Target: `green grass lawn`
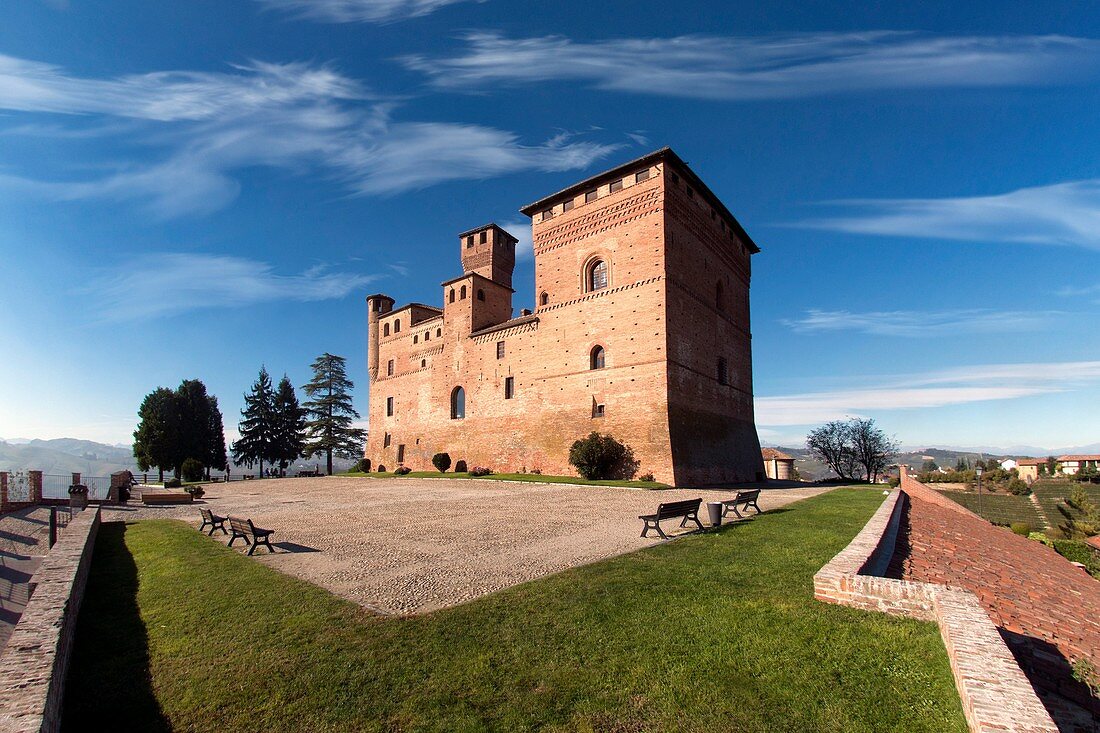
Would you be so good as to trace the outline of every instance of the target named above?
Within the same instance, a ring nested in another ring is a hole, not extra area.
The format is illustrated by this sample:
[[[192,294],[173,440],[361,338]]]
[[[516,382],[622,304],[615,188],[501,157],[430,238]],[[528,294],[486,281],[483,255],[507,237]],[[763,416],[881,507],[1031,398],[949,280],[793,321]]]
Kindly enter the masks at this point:
[[[79,621],[64,710],[66,730],[459,731],[966,731],[966,725],[936,625],[816,602],[812,597],[812,575],[855,535],[883,499],[879,491],[841,489],[720,530],[692,536],[511,588],[465,605],[414,618],[377,618],[313,585],[279,573],[172,520],[103,524]]]
[[[653,481],[623,480],[587,480],[577,476],[561,476],[537,474],[504,473],[485,476],[472,476],[466,472],[455,472],[421,471],[400,475],[388,472],[380,473],[349,472],[341,475],[357,477],[398,478],[440,478],[463,479],[477,478],[523,482],[548,483],[565,483],[585,485],[594,485],[657,489],[669,488],[669,484]]]
[[[1026,522],[1036,531],[1040,531],[1044,526],[1038,511],[1028,497],[1009,494],[999,494],[982,493],[982,517],[994,523],[1007,525],[1013,522]],[[979,511],[979,500],[977,492],[943,491],[943,494],[975,513]]]

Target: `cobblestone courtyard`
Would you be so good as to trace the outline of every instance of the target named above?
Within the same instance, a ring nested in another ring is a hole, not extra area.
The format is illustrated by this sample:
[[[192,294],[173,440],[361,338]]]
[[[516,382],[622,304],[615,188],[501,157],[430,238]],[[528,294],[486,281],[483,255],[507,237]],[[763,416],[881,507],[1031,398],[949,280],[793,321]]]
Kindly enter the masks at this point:
[[[261,480],[210,485],[202,502],[191,505],[156,507],[133,506],[103,509],[103,521],[177,517],[198,525],[200,507],[253,519],[257,526],[274,529],[275,556],[259,548],[254,557],[274,568],[317,584],[370,609],[387,614],[418,613],[460,603],[518,583],[661,542],[652,532],[647,540],[639,537],[642,525],[636,516],[654,511],[659,503],[701,497],[706,501],[733,497],[733,490],[682,490],[646,491],[621,488],[476,480],[327,478]],[[814,487],[763,490],[759,504],[766,511],[827,490]],[[669,532],[679,524],[672,520],[664,524]]]

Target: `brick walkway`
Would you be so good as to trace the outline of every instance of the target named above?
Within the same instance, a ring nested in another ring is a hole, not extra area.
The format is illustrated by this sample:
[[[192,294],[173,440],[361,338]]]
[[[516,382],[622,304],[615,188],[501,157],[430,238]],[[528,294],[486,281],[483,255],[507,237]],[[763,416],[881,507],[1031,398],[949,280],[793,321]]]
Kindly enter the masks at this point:
[[[50,509],[42,507],[36,507],[21,510],[0,516],[0,655],[13,629],[31,596],[31,577],[48,550],[49,522]],[[59,513],[59,522],[63,523],[68,515],[66,509]]]
[[[935,491],[914,482],[906,485],[911,504],[890,569],[889,576],[965,588],[976,594],[1062,730],[1100,731],[1100,702],[1072,678],[1071,662],[1085,658],[1100,670],[1100,583],[1050,548],[989,523]]]

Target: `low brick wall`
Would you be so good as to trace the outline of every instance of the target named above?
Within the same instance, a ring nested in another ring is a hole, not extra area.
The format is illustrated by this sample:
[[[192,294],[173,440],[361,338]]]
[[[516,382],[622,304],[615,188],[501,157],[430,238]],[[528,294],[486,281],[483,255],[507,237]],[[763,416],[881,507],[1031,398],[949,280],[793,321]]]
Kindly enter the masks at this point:
[[[908,497],[900,490],[894,490],[851,543],[814,576],[815,597],[822,601],[924,620],[933,620],[938,623],[970,730],[976,733],[1010,732],[1021,733],[1057,733],[1058,729],[974,593],[936,584],[888,578],[873,573],[883,573],[891,556]]]
[[[75,633],[75,627],[90,567],[94,544],[100,521],[98,509],[88,509],[74,517],[32,577],[33,593],[0,658],[0,733],[39,733],[59,730],[64,684]]]

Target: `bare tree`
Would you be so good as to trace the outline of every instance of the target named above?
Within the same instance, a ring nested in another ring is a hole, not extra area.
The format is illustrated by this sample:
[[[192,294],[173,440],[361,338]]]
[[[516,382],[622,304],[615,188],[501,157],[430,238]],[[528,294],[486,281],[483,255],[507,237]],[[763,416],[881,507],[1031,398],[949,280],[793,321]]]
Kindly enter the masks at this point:
[[[852,418],[847,425],[848,435],[852,452],[856,460],[862,467],[867,481],[875,482],[879,473],[885,469],[891,459],[897,454],[899,447],[898,443],[876,427],[873,419]]]
[[[824,463],[841,479],[849,480],[854,479],[858,463],[852,447],[849,424],[839,420],[834,420],[810,432],[807,437],[806,444],[811,454]]]

